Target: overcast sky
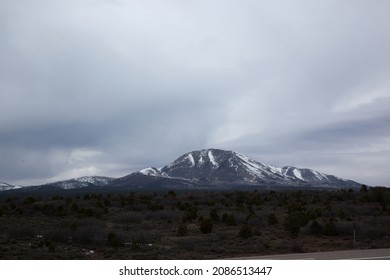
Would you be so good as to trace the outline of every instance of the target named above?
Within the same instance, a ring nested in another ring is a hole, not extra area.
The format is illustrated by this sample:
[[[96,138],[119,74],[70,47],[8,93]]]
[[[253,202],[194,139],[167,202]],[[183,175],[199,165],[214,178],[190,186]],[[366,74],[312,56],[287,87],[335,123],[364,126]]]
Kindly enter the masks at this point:
[[[12,184],[39,184],[86,175],[123,176],[148,166],[161,167],[189,151],[205,148],[219,148],[237,151],[261,162],[281,166],[289,165],[312,169],[371,185],[390,185],[390,0],[341,0],[307,1],[250,0],[242,1],[212,0],[163,1],[141,0],[0,0],[0,181]]]

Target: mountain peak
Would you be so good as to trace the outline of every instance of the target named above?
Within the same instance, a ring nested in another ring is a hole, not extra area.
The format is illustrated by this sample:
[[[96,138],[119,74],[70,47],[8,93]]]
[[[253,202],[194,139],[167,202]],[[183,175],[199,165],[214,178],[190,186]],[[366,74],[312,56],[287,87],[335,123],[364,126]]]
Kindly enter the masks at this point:
[[[144,175],[160,176],[189,180],[195,183],[220,184],[238,184],[271,185],[278,184],[286,186],[291,185],[315,185],[344,186],[348,185],[355,186],[359,186],[358,183],[322,173],[314,170],[297,168],[292,166],[279,167],[272,165],[259,162],[235,151],[231,151],[212,148],[189,152],[183,155],[164,167],[159,169],[150,169],[141,171]]]
[[[201,168],[207,165],[211,166],[213,168],[219,168],[219,164],[216,159],[219,158],[224,154],[230,153],[234,153],[230,151],[226,151],[218,149],[204,149],[202,150],[196,150],[185,154],[180,157],[170,164],[168,165],[170,169],[176,166],[181,166],[186,165],[190,168]]]
[[[64,189],[70,189],[92,187],[147,188],[151,186],[156,187],[184,188],[215,187],[233,187],[242,186],[271,187],[275,188],[282,187],[333,187],[337,188],[344,187],[358,187],[362,184],[353,181],[340,178],[333,175],[329,175],[310,169],[304,169],[291,166],[278,167],[273,165],[262,163],[248,157],[242,154],[232,151],[211,148],[207,149],[197,150],[184,154],[169,164],[161,168],[149,167],[117,179],[98,176],[88,176],[36,186],[31,186],[31,190],[43,188]],[[12,190],[20,187],[8,185],[4,183],[0,183],[0,191],[8,190]]]

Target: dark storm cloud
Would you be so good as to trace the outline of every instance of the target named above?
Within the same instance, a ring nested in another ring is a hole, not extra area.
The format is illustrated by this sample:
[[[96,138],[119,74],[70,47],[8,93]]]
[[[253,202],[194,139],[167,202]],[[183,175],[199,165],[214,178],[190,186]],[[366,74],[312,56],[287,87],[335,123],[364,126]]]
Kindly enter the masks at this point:
[[[119,176],[150,165],[161,166],[190,150],[211,147],[233,149],[266,163],[299,165],[372,184],[390,184],[384,155],[389,155],[390,39],[388,32],[390,3],[383,1],[244,1],[81,1],[17,0],[0,2],[0,92],[1,96],[0,127],[0,181],[28,184],[93,174]]]

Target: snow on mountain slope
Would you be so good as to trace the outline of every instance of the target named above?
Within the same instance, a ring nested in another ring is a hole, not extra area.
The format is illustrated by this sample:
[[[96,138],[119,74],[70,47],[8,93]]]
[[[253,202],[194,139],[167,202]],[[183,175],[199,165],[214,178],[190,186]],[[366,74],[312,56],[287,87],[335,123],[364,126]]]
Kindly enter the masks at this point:
[[[0,183],[0,191],[14,190],[24,188],[21,186],[16,186],[1,182]]]
[[[110,184],[114,179],[114,178],[99,176],[86,176],[78,178],[77,178],[61,181],[50,183],[41,186],[60,188],[61,189],[72,189],[89,187],[94,186],[106,186]]]
[[[199,183],[209,183],[214,184],[231,183],[262,184],[303,185],[321,185],[358,186],[361,184],[348,180],[342,179],[332,175],[327,175],[311,169],[303,169],[289,166],[279,167],[267,164],[261,163],[237,152],[215,149],[206,149],[189,152],[183,155],[171,163],[160,169],[152,168],[144,169],[140,171],[143,175],[160,176],[184,179]]]
[[[160,177],[170,177],[167,174],[161,171],[161,168],[148,167],[148,168],[143,169],[137,172],[144,175]]]
[[[25,189],[30,188],[30,190],[49,189],[72,189],[92,187],[118,187],[123,188],[130,187],[141,188],[146,186],[153,187],[166,187],[187,188],[213,186],[230,187],[246,185],[249,186],[268,186],[278,187],[301,186],[305,187],[314,186],[347,187],[360,187],[360,184],[350,180],[346,180],[332,175],[327,175],[311,169],[303,169],[290,166],[280,167],[259,162],[237,152],[217,149],[206,149],[189,152],[183,155],[178,158],[171,163],[161,168],[149,167],[122,177],[117,179],[99,176],[88,176],[61,181],[38,186],[23,187]],[[14,186],[4,183],[0,183],[0,191],[14,190],[22,187]]]
[[[207,181],[211,182],[218,181],[237,182],[239,181],[255,183],[264,179],[279,179],[283,178],[283,174],[281,174],[281,169],[274,166],[262,164],[243,155],[234,152],[215,149],[208,149],[206,150],[194,151],[186,154],[161,169],[166,174],[171,177],[185,178],[197,181]]]

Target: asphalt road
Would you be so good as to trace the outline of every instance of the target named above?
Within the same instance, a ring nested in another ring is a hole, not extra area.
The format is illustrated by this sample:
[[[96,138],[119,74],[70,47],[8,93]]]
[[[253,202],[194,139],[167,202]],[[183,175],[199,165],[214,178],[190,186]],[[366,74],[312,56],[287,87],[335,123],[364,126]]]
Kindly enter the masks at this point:
[[[369,250],[353,250],[343,251],[321,252],[309,253],[289,254],[275,255],[261,256],[257,256],[243,257],[238,259],[257,259],[280,260],[390,260],[390,249],[371,249]]]

